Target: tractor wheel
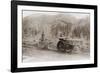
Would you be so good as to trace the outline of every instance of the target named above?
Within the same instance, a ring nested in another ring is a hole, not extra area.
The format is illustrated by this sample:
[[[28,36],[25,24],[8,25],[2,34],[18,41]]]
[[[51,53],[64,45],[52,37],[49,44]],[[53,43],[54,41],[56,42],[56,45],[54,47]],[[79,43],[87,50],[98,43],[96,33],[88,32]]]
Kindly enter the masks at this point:
[[[57,47],[58,51],[64,52],[65,51],[63,42],[59,41],[57,45]]]

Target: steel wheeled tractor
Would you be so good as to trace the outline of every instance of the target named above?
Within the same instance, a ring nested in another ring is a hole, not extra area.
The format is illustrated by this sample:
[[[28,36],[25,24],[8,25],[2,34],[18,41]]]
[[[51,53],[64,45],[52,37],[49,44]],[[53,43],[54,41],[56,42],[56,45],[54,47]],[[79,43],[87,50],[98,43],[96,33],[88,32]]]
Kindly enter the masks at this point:
[[[57,42],[57,47],[58,51],[64,52],[71,53],[74,48],[74,45],[70,43],[70,41],[69,40],[59,39],[58,44]]]

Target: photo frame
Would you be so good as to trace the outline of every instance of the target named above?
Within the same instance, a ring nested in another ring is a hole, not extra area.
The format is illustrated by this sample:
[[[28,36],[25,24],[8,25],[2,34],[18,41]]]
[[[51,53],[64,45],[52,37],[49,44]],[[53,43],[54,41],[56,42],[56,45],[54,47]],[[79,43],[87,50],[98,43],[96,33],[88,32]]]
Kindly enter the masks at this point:
[[[11,72],[16,72],[35,71],[54,70],[67,69],[84,68],[97,67],[97,6],[95,5],[89,5],[73,4],[55,3],[43,2],[23,1],[11,1]]]

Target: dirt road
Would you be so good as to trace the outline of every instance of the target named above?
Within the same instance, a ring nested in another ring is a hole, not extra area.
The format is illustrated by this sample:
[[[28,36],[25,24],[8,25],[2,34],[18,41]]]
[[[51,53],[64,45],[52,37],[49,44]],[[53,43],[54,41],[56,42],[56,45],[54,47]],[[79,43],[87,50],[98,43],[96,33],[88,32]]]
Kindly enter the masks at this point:
[[[57,50],[48,50],[44,49],[43,51],[43,49],[39,49],[35,47],[29,47],[31,48],[27,47],[29,48],[24,48],[23,51],[23,62],[39,62],[43,61],[41,62],[46,61],[63,61],[67,60],[65,61],[70,60],[83,60],[81,59],[85,60],[83,59],[89,59],[89,54],[87,53],[73,53],[71,54],[58,52]]]

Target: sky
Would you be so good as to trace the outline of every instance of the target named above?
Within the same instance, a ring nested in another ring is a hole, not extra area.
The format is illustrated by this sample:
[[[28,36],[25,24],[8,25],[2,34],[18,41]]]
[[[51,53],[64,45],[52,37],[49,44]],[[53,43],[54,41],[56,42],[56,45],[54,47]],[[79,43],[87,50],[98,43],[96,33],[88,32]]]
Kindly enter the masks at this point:
[[[40,15],[44,14],[49,15],[56,15],[62,13],[60,14],[71,15],[75,17],[80,19],[85,17],[89,16],[89,13],[80,13],[76,12],[78,13],[74,12],[76,13],[69,12],[71,13],[67,12],[53,12],[41,11],[23,11],[23,17],[29,16],[34,14],[35,15]]]

